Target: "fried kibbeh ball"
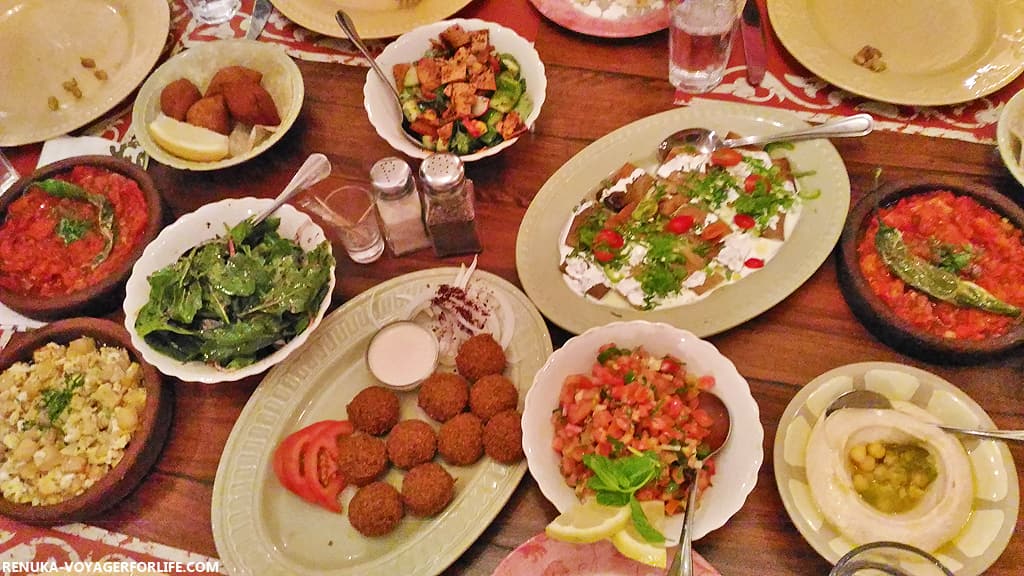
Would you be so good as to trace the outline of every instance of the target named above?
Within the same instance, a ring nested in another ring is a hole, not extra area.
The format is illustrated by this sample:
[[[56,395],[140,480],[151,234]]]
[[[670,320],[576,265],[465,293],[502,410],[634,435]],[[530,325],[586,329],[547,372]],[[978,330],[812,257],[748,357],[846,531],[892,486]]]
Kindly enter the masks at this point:
[[[484,429],[483,436],[484,449],[486,454],[498,462],[505,464],[514,464],[523,458],[521,415],[518,411],[510,410],[496,415],[489,420]]]
[[[412,515],[423,517],[434,516],[443,510],[454,498],[454,479],[443,467],[436,463],[430,462],[418,466],[409,471],[405,476],[402,483],[402,500],[406,507]]]
[[[483,424],[480,418],[473,414],[467,412],[456,416],[442,425],[438,434],[438,451],[447,463],[458,466],[469,466],[478,461],[483,455]]]
[[[472,383],[484,376],[492,374],[501,374],[506,366],[506,357],[500,344],[488,333],[481,333],[469,338],[459,347],[456,357],[456,366],[459,373]]]
[[[436,452],[437,444],[437,437],[433,428],[426,421],[415,419],[400,421],[391,431],[386,441],[387,454],[390,460],[396,467],[407,470],[432,460]]]
[[[231,132],[231,123],[224,97],[219,95],[205,97],[195,102],[188,110],[186,117],[186,122],[226,135]]]
[[[364,536],[374,537],[386,535],[393,531],[398,525],[404,514],[402,499],[397,489],[385,482],[379,481],[367,485],[359,489],[349,503],[348,516],[350,524]]]
[[[462,376],[453,373],[435,372],[421,384],[418,394],[418,405],[433,419],[440,422],[445,422],[464,411],[468,403],[469,397],[469,383]]]
[[[235,66],[229,66],[219,69],[211,79],[206,89],[206,96],[222,93],[224,87],[228,84],[236,82],[245,82],[258,85],[262,82],[262,73],[256,70],[246,67],[237,65]]]
[[[281,122],[276,106],[271,95],[261,85],[243,81],[225,84],[221,90],[232,117],[240,122],[251,125],[276,126]]]
[[[179,121],[186,121],[186,116],[189,109],[203,97],[200,91],[191,81],[185,78],[181,78],[166,85],[160,93],[160,109],[163,114]]]
[[[382,386],[371,386],[359,392],[346,407],[348,418],[353,425],[355,429],[377,436],[385,434],[399,421],[400,415],[399,399],[394,392]]]
[[[470,411],[485,422],[498,413],[508,410],[515,410],[518,405],[519,396],[518,391],[511,380],[500,374],[490,374],[475,381],[470,390]]]
[[[379,438],[362,433],[357,433],[340,438],[338,442],[338,461],[339,467],[351,483],[361,487],[378,479],[388,468],[387,452],[385,442]]]

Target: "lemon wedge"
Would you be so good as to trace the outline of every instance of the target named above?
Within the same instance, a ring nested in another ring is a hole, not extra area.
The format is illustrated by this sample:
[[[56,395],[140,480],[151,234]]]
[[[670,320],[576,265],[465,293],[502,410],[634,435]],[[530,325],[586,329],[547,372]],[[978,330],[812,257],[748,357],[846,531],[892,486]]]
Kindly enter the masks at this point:
[[[626,526],[611,537],[611,541],[618,551],[625,556],[635,561],[660,568],[666,568],[667,562],[667,553],[664,544],[653,544],[645,540],[636,530],[631,520]],[[664,503],[658,500],[641,502],[641,506],[651,525],[656,529],[663,532],[664,516]],[[629,507],[624,507],[627,511]]]
[[[178,157],[195,161],[215,161],[227,157],[229,152],[229,137],[211,130],[176,120],[163,114],[161,114],[148,125],[149,134],[158,145]]]
[[[630,511],[628,507],[612,507],[600,505],[592,499],[560,515],[546,527],[546,534],[553,539],[573,543],[587,543],[594,542],[611,537],[622,530],[630,520]]]

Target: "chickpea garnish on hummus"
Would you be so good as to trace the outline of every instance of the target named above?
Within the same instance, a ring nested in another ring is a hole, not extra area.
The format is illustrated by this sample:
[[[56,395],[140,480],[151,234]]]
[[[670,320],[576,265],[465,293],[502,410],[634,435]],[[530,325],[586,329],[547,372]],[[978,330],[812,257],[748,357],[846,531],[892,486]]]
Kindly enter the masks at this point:
[[[909,403],[893,401],[894,409],[884,410],[847,408],[818,419],[811,432],[806,454],[807,478],[814,501],[825,517],[835,528],[855,545],[881,540],[897,541],[932,552],[957,536],[971,515],[974,497],[974,484],[971,464],[964,448],[956,438],[934,426],[935,420],[929,413]]]
[[[119,463],[133,434],[139,426],[139,416],[146,402],[146,391],[143,384],[141,366],[131,360],[125,349],[98,345],[93,338],[81,337],[65,345],[50,343],[34,351],[32,362],[18,362],[0,374],[0,488],[5,499],[14,503],[38,505],[57,504],[83,493]]]

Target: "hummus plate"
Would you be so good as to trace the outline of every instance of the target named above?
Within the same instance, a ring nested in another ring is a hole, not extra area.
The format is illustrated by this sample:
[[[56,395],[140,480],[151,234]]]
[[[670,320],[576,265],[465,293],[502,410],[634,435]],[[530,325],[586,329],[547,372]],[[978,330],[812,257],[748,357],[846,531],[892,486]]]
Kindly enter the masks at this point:
[[[932,373],[896,363],[870,362],[843,366],[822,374],[803,387],[790,403],[780,421],[774,444],[774,464],[777,486],[787,512],[800,532],[816,551],[833,564],[855,546],[835,529],[817,507],[811,494],[805,460],[813,426],[832,400],[848,390],[866,388],[882,393],[895,402],[906,402],[946,424],[968,427],[996,427],[982,408],[957,387]],[[966,576],[982,574],[1003,552],[1013,532],[1019,509],[1019,492],[1016,469],[1010,451],[1003,443],[989,440],[980,441],[961,437],[960,441],[966,451],[975,481],[971,516],[963,530],[954,538],[936,550],[933,554],[956,574]]]

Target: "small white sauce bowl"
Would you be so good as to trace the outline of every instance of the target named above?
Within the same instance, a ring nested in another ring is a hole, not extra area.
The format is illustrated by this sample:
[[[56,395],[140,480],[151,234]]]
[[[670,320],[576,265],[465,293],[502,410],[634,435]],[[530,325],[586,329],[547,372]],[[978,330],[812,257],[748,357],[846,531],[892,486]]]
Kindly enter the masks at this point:
[[[371,339],[366,352],[366,359],[370,372],[385,386],[401,391],[413,390],[436,369],[439,353],[439,344],[433,333],[425,327],[410,321],[399,321],[384,325]]]

